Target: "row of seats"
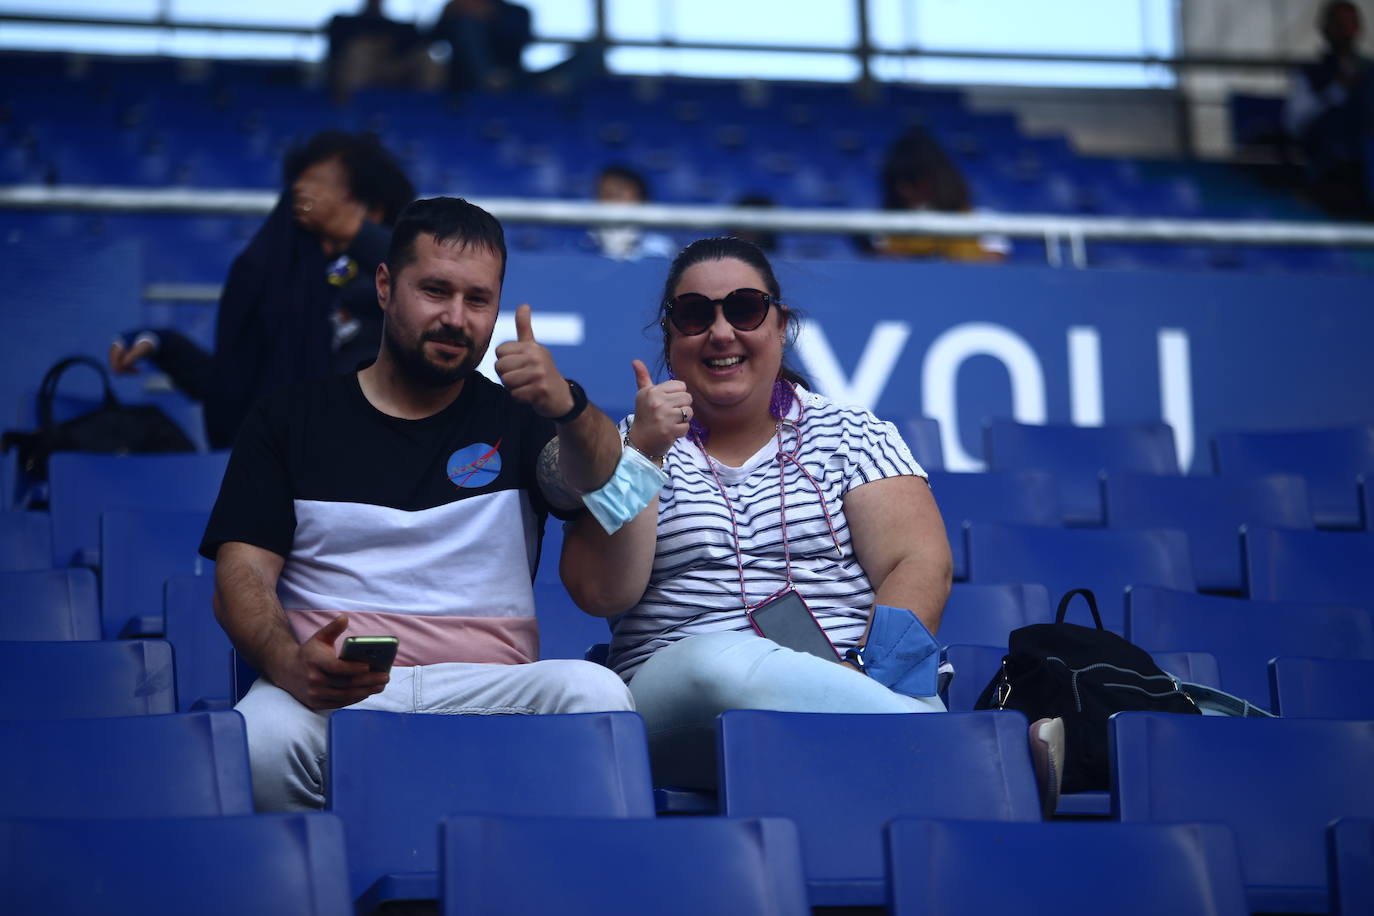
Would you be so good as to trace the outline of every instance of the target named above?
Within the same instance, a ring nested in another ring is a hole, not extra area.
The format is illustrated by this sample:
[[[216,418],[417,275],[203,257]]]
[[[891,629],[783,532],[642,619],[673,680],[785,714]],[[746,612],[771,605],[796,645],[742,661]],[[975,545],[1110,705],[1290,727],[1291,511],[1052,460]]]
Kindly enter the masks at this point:
[[[1191,852],[1227,849],[1210,874],[1229,896],[1220,911],[1184,898],[1179,912],[1326,912],[1329,892],[1370,886],[1367,867],[1328,884],[1327,825],[1339,818],[1374,818],[1374,784],[1360,777],[1374,767],[1374,721],[1212,718],[1149,713],[1121,713],[1110,722],[1112,822],[1041,824],[1024,717],[1011,711],[912,716],[811,714],[735,710],[719,719],[720,813],[727,819],[786,818],[793,826],[751,827],[754,836],[799,839],[800,863],[787,869],[804,877],[809,906],[879,906],[902,895],[903,880],[884,861],[894,847],[927,848],[945,828],[892,826],[897,818],[928,818],[986,822],[952,832],[1006,838],[1008,854],[1040,839],[1043,865],[1054,852],[1060,866],[1014,892],[1039,901],[1033,912],[1056,912],[1055,900],[1087,907],[1095,897],[1065,885],[1091,881],[1070,852],[1091,856],[1083,843],[1103,843],[1099,852],[1145,840],[1137,825],[1195,823],[1224,825],[1214,842],[1181,841]],[[330,813],[341,822],[348,897],[363,911],[389,900],[482,898],[480,871],[514,868],[520,881],[503,889],[511,912],[543,911],[519,897],[560,887],[594,894],[601,883],[635,882],[635,869],[566,824],[577,875],[550,875],[510,852],[521,828],[506,818],[595,818],[644,823],[635,845],[664,854],[695,828],[653,828],[648,823],[719,823],[718,818],[654,818],[643,722],[634,712],[539,716],[427,716],[345,710],[330,717]],[[128,841],[110,849],[105,817],[244,818],[252,809],[243,719],[231,710],[107,719],[0,720],[7,746],[26,748],[0,761],[8,792],[0,804],[0,819],[47,835],[34,819],[79,818],[94,829],[84,860],[129,862]],[[464,840],[468,866],[458,872],[441,841],[446,817],[490,817],[470,838],[488,837],[494,845],[484,854]],[[960,889],[973,900],[989,892],[973,886],[989,866],[985,854],[945,872],[937,898],[952,907]],[[1157,874],[1150,862],[1106,858],[1099,879],[1108,883]],[[774,874],[755,856],[743,855],[740,877],[761,883]],[[26,869],[11,869],[5,881],[55,891]],[[1097,898],[1097,911],[1137,912],[1112,895]],[[1196,894],[1199,885],[1188,882],[1169,891]],[[718,840],[740,854],[740,840]]]

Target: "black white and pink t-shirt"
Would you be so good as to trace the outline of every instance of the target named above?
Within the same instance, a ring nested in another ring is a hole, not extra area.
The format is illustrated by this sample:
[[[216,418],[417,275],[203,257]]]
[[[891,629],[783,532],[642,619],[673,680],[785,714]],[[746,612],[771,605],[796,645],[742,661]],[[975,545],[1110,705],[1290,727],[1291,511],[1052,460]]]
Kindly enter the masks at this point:
[[[531,584],[548,507],[535,478],[539,453],[555,433],[552,423],[512,400],[503,388],[478,374],[471,375],[453,404],[427,419],[403,420],[378,412],[363,396],[356,374],[291,387],[258,403],[242,426],[200,551],[211,560],[220,544],[239,540],[285,557],[277,593],[297,638],[306,638],[343,610],[350,614],[349,635],[395,635],[400,638],[399,665],[447,662],[524,663],[538,659],[538,636]]]

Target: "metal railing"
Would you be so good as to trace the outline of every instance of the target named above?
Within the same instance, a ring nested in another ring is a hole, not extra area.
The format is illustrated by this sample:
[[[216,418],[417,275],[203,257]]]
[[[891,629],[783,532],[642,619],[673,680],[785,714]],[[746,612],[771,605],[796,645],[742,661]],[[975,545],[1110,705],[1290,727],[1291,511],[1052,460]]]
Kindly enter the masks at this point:
[[[508,223],[718,230],[722,229],[806,233],[948,237],[1000,236],[1044,241],[1048,263],[1057,267],[1064,263],[1063,246],[1068,248],[1067,263],[1085,267],[1087,242],[1128,241],[1176,244],[1192,243],[1374,248],[1374,226],[1326,222],[1178,219],[1040,214],[900,212],[876,210],[782,209],[708,205],[604,204],[592,201],[476,197],[472,201]],[[266,215],[275,204],[279,192],[267,190],[14,185],[0,188],[0,208],[128,213]]]

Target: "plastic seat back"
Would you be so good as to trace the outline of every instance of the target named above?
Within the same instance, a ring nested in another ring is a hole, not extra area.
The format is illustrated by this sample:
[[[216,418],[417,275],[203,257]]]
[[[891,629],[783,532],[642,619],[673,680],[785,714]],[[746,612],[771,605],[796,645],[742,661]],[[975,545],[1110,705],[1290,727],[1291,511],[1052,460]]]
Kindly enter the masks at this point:
[[[163,615],[163,585],[172,576],[201,575],[214,566],[198,554],[198,547],[208,522],[208,510],[121,510],[105,512],[100,521],[102,614],[104,619],[104,638],[111,639],[127,636],[161,635],[165,633]]]
[[[1235,839],[1227,827],[1215,824],[1021,823],[896,819],[888,827],[888,865],[892,879],[888,912],[896,916],[927,914],[963,916],[1019,912],[1088,916],[1109,912],[1115,916],[1249,916]],[[997,880],[989,880],[989,854],[995,851]]]
[[[1243,586],[1240,533],[1242,524],[1276,528],[1312,529],[1313,521],[1305,480],[1294,475],[1203,477],[1175,477],[1118,472],[1105,475],[1103,482],[1107,525],[1114,528],[1171,528],[1186,532],[1199,589],[1240,592]]]
[[[1342,604],[1374,608],[1374,533],[1318,531],[1297,531],[1248,527],[1243,533],[1243,541],[1247,595],[1254,600]]]
[[[561,584],[536,582],[533,587],[539,627],[540,659],[584,659],[590,647],[608,641],[610,631],[606,620],[586,613],[577,606]]]
[[[332,814],[262,814],[226,817],[94,819],[9,819],[0,821],[0,886],[4,886],[7,906],[17,913],[251,913],[257,916],[351,916],[353,910],[348,895],[341,824]]]
[[[1374,781],[1365,777],[1374,770],[1374,721],[1238,718],[1130,712],[1117,714],[1108,722],[1113,811],[1122,822],[1161,822],[1184,819],[1227,824],[1236,836],[1251,910],[1260,912],[1321,913],[1327,905],[1326,827],[1335,817],[1374,817]]]
[[[49,515],[43,512],[2,511],[0,515],[0,571],[28,571],[48,569],[53,566],[51,525]]]
[[[967,560],[964,523],[972,521],[1030,525],[1059,526],[1061,521],[1057,483],[1052,475],[1041,471],[1009,471],[976,473],[930,473],[930,485],[947,530],[954,566],[954,579],[967,579]]]
[[[1374,861],[1374,819],[1360,818],[1341,818],[1328,827],[1328,871],[1330,886],[1330,913],[1334,916],[1353,916],[1374,912],[1374,868],[1369,867]]]
[[[175,577],[167,580],[164,587],[164,608],[166,639],[172,645],[176,666],[176,684],[178,709],[188,711],[200,704],[231,705],[234,698],[232,644],[214,616],[213,599],[215,585],[213,575]]]
[[[1374,659],[1277,657],[1270,660],[1268,668],[1273,712],[1286,717],[1353,719],[1374,719],[1374,691],[1369,688],[1374,682]]]
[[[478,913],[494,916],[540,913],[594,916],[638,916],[648,911],[665,916],[744,912],[761,916],[809,916],[797,828],[787,819],[701,817],[652,819],[510,818],[472,816],[448,818],[442,825],[442,912],[451,916]],[[607,881],[607,862],[614,863],[616,879]]]
[[[1265,707],[1270,700],[1268,661],[1280,655],[1295,654],[1334,658],[1374,658],[1374,614],[1362,608],[1271,603],[1137,586],[1127,596],[1127,639],[1150,652],[1189,650],[1209,653],[1216,658],[1222,689]]]
[[[425,715],[346,710],[331,715],[328,740],[329,808],[345,820],[353,894],[358,897],[383,875],[426,873],[433,897],[438,866],[437,823],[443,816],[482,813],[524,815],[611,817],[652,817],[654,810],[643,721],[635,713],[619,712],[558,715]]]
[[[1180,532],[1164,529],[1147,529],[1126,531],[1035,528],[976,523],[969,526],[970,578],[974,583],[1016,583],[1039,582],[1047,587],[1052,606],[1071,588],[1090,588],[1096,595],[1104,626],[1114,632],[1123,633],[1124,591],[1130,585],[1152,585],[1191,591],[1195,586],[1186,537]],[[1067,621],[1092,626],[1084,607],[1071,608]]]
[[[24,750],[0,756],[0,782],[8,788],[0,804],[0,817],[177,816],[252,814],[253,806],[245,726],[238,712],[224,711],[92,719],[0,720],[0,732],[6,747]]]
[[[100,612],[95,575],[88,569],[45,569],[25,572],[0,572],[0,641],[28,641],[101,640]]]
[[[1027,721],[1019,713],[997,712],[930,714],[814,714],[732,709],[719,717],[720,800],[722,813],[731,816],[781,816],[793,819],[800,830],[811,906],[879,906],[886,900],[882,826],[896,815],[1030,821],[1041,818],[1027,742]],[[852,785],[865,787],[862,792],[835,792],[834,779],[838,772]]]
[[[1006,645],[995,646],[955,644],[945,647],[945,658],[953,667],[955,673],[948,687],[945,702],[950,712],[972,712],[976,701],[986,686],[1000,669],[1002,660],[1007,653]]]
[[[1048,593],[1043,585],[996,585],[955,583],[946,602],[937,635],[940,644],[1006,645],[1010,630],[1033,624],[1051,622],[1053,615]]]
[[[1008,420],[994,420],[985,429],[986,452],[990,470],[1040,470],[1052,472],[1059,482],[1063,518],[1067,524],[1096,526],[1103,523],[1099,478],[1100,472],[1125,470],[1156,474],[1178,475],[1180,471],[1172,427],[1162,423],[1123,424],[1089,427],[1058,424],[1030,425]]]
[[[1374,476],[1374,425],[1324,429],[1219,433],[1212,439],[1216,471],[1221,475],[1285,473],[1299,474],[1307,480],[1316,524],[1324,528],[1358,528],[1361,518],[1357,480],[1360,475]]]
[[[115,641],[10,642],[0,644],[8,662],[0,668],[0,717],[15,719],[82,718],[170,713],[175,711],[174,663],[170,644],[160,640]]]
[[[911,416],[896,423],[904,440],[923,469],[928,472],[945,470],[944,455],[939,421],[933,418],[921,416]]]
[[[217,496],[227,460],[227,453],[152,455],[112,455],[65,452],[54,454],[49,463],[51,513],[53,532],[53,566],[67,566],[77,562],[89,566],[99,544],[99,519],[104,512],[119,509],[170,509],[210,511]]]

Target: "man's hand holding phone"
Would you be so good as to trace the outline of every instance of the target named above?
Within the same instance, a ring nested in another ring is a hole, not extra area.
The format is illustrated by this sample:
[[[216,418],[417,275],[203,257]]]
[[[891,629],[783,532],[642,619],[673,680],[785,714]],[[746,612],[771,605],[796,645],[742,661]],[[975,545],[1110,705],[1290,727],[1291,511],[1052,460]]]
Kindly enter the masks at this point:
[[[337,709],[352,705],[382,691],[389,681],[389,671],[373,671],[368,661],[351,661],[340,658],[335,652],[335,642],[348,626],[348,617],[341,614],[299,645],[295,654],[280,670],[272,672],[272,681],[310,709]]]

